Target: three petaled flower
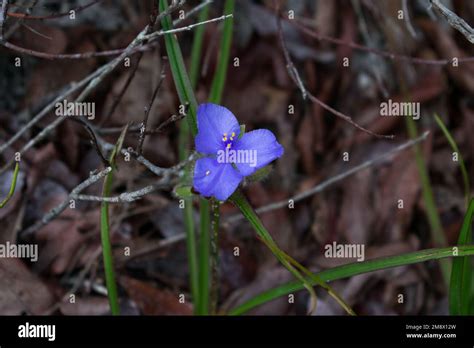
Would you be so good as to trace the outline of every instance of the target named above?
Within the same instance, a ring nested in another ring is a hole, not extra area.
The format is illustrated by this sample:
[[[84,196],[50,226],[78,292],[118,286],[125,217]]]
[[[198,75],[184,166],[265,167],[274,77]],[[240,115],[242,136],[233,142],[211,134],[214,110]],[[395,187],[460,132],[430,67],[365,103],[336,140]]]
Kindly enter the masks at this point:
[[[195,139],[196,150],[206,156],[197,160],[194,172],[194,189],[205,197],[214,197],[221,201],[227,200],[237,188],[245,176],[251,175],[277,158],[281,157],[284,151],[282,146],[278,143],[274,134],[266,129],[260,129],[241,134],[239,123],[231,111],[224,107],[216,104],[207,103],[199,106],[197,116],[198,133]]]

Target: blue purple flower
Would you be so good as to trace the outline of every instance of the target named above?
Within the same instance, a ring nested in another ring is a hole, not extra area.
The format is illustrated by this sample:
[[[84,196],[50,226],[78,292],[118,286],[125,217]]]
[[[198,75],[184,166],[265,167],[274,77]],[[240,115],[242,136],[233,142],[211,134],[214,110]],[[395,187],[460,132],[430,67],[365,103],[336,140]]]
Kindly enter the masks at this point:
[[[194,189],[204,197],[214,197],[221,201],[227,200],[237,188],[245,176],[251,175],[277,158],[283,155],[284,149],[277,141],[275,135],[267,129],[260,129],[241,134],[239,123],[231,111],[222,106],[210,103],[199,105],[197,116],[198,133],[195,139],[196,150],[206,156],[197,160],[194,172]]]

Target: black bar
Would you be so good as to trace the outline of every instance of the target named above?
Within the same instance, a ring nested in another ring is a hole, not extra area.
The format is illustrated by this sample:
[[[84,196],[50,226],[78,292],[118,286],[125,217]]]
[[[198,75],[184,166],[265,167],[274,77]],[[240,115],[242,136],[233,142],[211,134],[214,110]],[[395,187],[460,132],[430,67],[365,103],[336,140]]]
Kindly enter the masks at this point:
[[[45,344],[125,344],[134,346],[140,344],[153,344],[157,345],[182,343],[193,344],[266,344],[277,343],[292,346],[298,343],[331,344],[373,344],[377,345],[396,344],[437,347],[439,345],[474,347],[474,317],[311,317],[176,317],[172,316],[154,317],[106,317],[36,317],[32,316],[14,317],[0,317],[0,346],[4,348],[10,345]],[[36,334],[38,328],[31,325],[55,325],[55,341],[44,338],[19,337],[19,328],[29,329],[28,333]],[[439,335],[455,335],[456,337],[433,338],[434,334]],[[432,335],[419,338],[407,337],[407,335]]]

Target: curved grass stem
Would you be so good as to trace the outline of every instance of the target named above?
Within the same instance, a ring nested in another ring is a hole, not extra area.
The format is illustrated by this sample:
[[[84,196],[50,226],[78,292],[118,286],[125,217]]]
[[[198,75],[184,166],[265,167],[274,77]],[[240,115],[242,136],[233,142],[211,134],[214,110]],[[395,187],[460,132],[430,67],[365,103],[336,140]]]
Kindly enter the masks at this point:
[[[9,191],[5,199],[1,202],[0,203],[0,208],[3,208],[8,202],[14,194],[16,188],[17,180],[19,172],[19,162],[16,162],[13,174],[13,178],[11,183]]]
[[[356,262],[336,267],[313,274],[325,282],[329,282],[379,270],[424,262],[432,260],[437,260],[454,257],[474,256],[474,246],[461,246],[423,250],[411,253],[379,258],[362,262]],[[229,311],[229,315],[241,315],[252,309],[277,298],[304,289],[304,285],[299,281],[284,284],[269,290],[258,295]],[[309,280],[315,285],[317,285],[313,280]]]

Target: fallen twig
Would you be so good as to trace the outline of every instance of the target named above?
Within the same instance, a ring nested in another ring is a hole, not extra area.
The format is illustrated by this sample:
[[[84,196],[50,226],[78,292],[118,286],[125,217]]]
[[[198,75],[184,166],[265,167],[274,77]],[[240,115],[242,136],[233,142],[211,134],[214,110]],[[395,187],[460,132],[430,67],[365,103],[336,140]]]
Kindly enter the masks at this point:
[[[408,141],[377,157],[366,161],[354,167],[347,171],[337,175],[299,194],[284,200],[264,206],[256,209],[256,212],[260,214],[288,207],[290,199],[294,203],[305,199],[317,193],[321,192],[330,186],[362,170],[379,164],[388,158],[416,144],[425,140],[429,134],[428,130],[424,134],[417,138]],[[226,219],[226,223],[233,223],[242,220],[243,218],[242,214],[237,214]]]
[[[464,35],[469,42],[474,43],[474,29],[463,19],[443,5],[439,0],[430,0],[430,2],[439,13],[448,21],[449,25],[458,31],[463,35]]]

